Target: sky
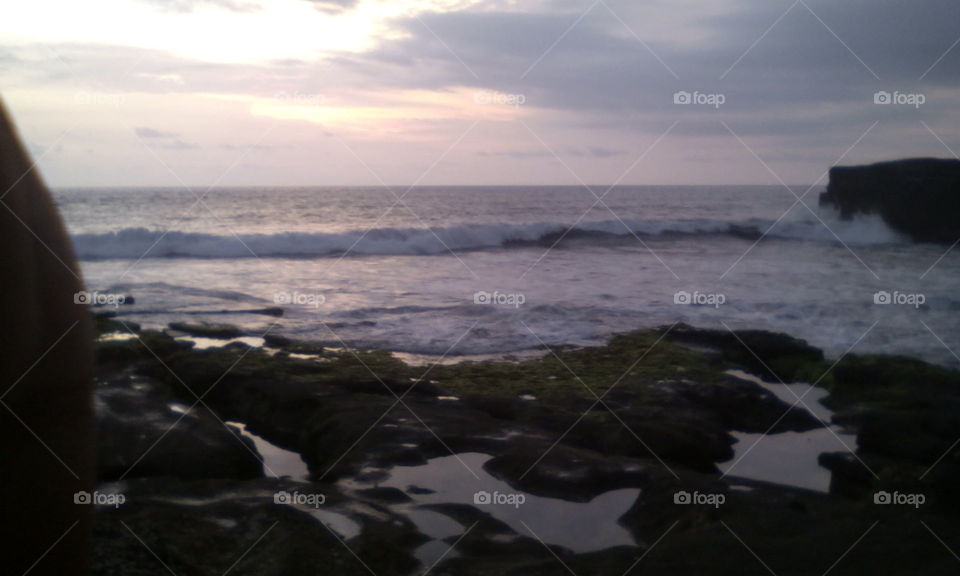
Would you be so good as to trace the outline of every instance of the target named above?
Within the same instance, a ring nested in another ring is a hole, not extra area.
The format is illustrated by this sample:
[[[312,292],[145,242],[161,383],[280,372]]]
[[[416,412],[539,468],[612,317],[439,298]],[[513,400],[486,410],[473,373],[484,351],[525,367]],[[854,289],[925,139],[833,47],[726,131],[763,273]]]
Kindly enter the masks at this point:
[[[956,157],[960,142],[960,2],[953,0],[355,0],[34,0],[0,4],[0,91],[44,177],[53,186],[429,185],[818,184],[833,164],[856,164],[913,156]]]

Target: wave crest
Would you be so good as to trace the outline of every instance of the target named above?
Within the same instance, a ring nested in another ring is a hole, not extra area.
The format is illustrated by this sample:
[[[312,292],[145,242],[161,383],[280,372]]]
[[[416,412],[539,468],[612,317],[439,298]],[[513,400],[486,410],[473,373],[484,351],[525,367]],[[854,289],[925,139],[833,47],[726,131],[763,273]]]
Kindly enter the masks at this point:
[[[847,222],[833,221],[826,226],[815,220],[780,222],[762,219],[728,222],[701,219],[632,221],[613,220],[581,223],[573,228],[561,223],[503,224],[471,224],[432,229],[420,228],[377,228],[366,232],[246,234],[235,236],[128,228],[115,232],[95,234],[75,234],[73,239],[78,256],[84,260],[155,258],[311,258],[337,256],[346,253],[358,255],[421,255],[442,254],[450,251],[474,251],[537,245],[551,246],[559,242],[602,242],[635,241],[635,237],[702,236],[729,236],[754,240],[763,236],[784,240],[823,242],[841,242],[858,245],[903,242],[902,237],[888,228],[877,218],[863,218]]]

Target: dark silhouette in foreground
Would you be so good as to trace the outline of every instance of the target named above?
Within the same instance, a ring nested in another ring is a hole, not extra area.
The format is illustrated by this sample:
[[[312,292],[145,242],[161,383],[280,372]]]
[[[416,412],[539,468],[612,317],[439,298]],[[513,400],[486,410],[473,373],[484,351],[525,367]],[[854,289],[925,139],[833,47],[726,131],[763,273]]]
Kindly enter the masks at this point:
[[[0,100],[0,321],[0,445],[0,539],[3,551],[3,573],[11,574],[80,574],[86,571],[92,506],[74,503],[77,491],[93,492],[92,338],[87,306],[74,303],[75,294],[83,289],[78,266],[54,202],[20,142],[12,122]]]

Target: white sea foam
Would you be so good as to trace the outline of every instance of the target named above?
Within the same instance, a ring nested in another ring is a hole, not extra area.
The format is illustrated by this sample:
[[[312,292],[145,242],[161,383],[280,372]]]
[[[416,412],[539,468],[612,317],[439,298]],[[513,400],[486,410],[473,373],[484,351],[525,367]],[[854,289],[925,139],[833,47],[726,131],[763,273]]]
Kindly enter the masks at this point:
[[[128,228],[116,232],[93,234],[76,234],[73,238],[79,257],[85,260],[137,258],[219,258],[322,257],[349,253],[357,255],[419,255],[444,254],[450,251],[477,251],[535,244],[551,245],[557,241],[586,242],[635,241],[635,237],[730,235],[750,240],[762,237],[784,240],[845,243],[856,245],[895,243],[904,240],[877,218],[863,218],[850,221],[834,221],[824,224],[815,220],[778,221],[753,218],[735,222],[703,219],[647,220],[609,220],[579,223],[575,226],[557,222],[542,222],[526,224],[474,224],[435,228],[379,228],[338,233],[292,233],[224,235]]]

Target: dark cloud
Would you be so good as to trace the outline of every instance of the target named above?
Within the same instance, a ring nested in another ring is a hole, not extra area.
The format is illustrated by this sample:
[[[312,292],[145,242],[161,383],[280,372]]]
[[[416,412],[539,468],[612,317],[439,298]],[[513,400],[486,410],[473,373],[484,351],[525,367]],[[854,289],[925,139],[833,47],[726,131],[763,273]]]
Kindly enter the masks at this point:
[[[942,56],[957,41],[960,4],[952,0],[931,0],[918,5],[891,0],[850,0],[841,3],[812,0],[798,4],[784,17],[792,2],[736,3],[701,25],[708,33],[700,41],[688,41],[684,30],[662,33],[642,42],[632,35],[668,26],[656,18],[676,15],[676,11],[646,3],[607,0],[618,17],[597,8],[571,28],[584,9],[520,14],[504,12],[456,12],[429,14],[396,23],[405,33],[402,39],[383,44],[367,54],[340,56],[329,67],[360,82],[372,82],[384,89],[444,89],[464,85],[525,96],[527,108],[554,110],[557,118],[590,129],[657,132],[679,119],[678,136],[716,133],[730,138],[720,119],[744,135],[790,135],[799,139],[829,138],[828,133],[840,133],[851,142],[875,121],[909,124],[942,122],[956,107],[960,81],[960,48]],[[872,95],[880,90],[928,94],[923,109],[875,106]],[[719,108],[675,105],[672,95],[678,91],[724,94],[725,104]]]

